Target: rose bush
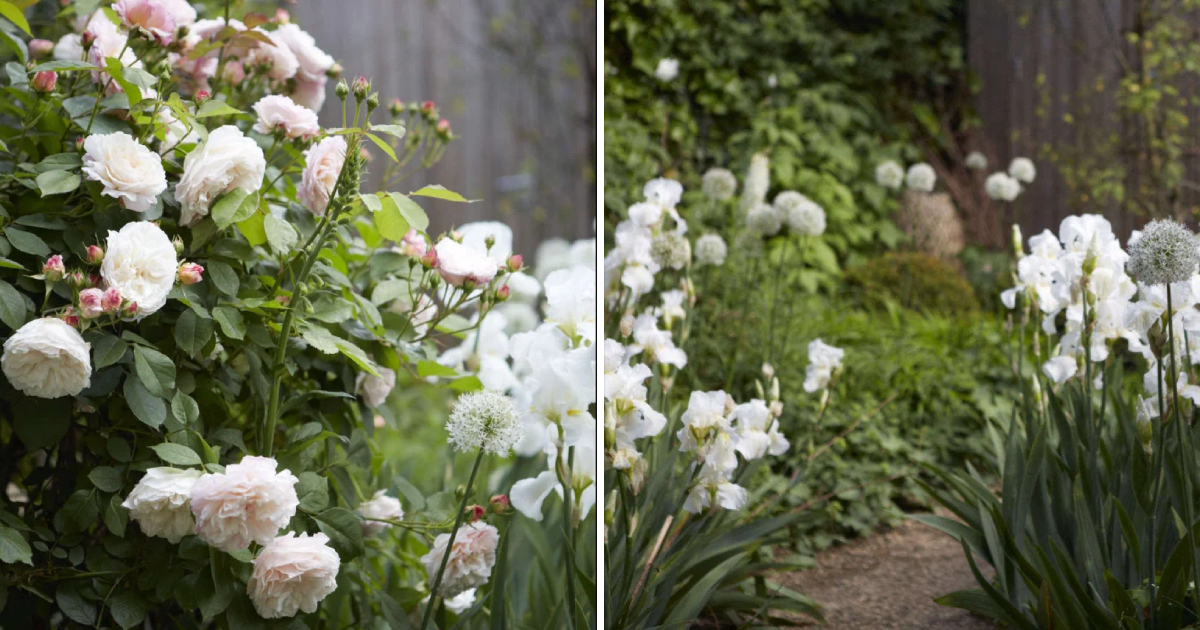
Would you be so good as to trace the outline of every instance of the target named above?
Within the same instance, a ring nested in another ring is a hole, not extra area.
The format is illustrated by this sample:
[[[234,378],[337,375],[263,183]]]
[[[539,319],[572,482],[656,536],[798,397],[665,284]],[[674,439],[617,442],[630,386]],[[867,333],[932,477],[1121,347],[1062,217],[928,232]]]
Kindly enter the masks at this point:
[[[467,200],[436,184],[406,194],[386,191],[437,161],[455,137],[433,103],[383,106],[366,78],[336,83],[342,68],[283,10],[271,17],[239,10],[236,2],[191,5],[183,0],[141,0],[16,3],[0,0],[0,38],[7,55],[0,108],[0,425],[0,471],[7,486],[0,515],[0,625],[7,627],[384,627],[447,627],[471,617],[503,626],[508,615],[571,626],[591,608],[579,580],[594,549],[586,521],[595,493],[583,446],[594,441],[594,328],[591,244],[569,245],[570,257],[538,257],[546,291],[512,250],[512,230],[491,221],[432,236],[421,199]],[[401,475],[406,463],[385,457],[384,436],[430,407],[435,443],[470,453],[475,465],[465,485],[428,467]],[[506,494],[548,465],[555,475],[563,520],[519,521]],[[567,591],[570,606],[531,602],[528,594],[551,578],[506,563],[509,546],[536,543],[542,570]],[[329,90],[342,106],[342,126],[323,129],[316,118]],[[367,165],[383,164],[384,192],[359,190]],[[408,395],[423,399],[411,408],[397,403]]]

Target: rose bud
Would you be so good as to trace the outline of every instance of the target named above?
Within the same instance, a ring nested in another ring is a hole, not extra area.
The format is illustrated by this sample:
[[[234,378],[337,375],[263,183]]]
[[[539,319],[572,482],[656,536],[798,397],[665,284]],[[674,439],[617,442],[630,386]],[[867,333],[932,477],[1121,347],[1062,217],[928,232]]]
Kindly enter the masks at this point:
[[[290,301],[290,296],[280,295],[275,298],[276,302],[282,305],[287,305]]]
[[[89,286],[101,286],[103,281],[102,277],[98,274],[94,273],[89,273],[87,277],[87,281]]]
[[[349,86],[344,79],[339,81],[335,88],[335,94],[339,99],[344,101],[350,90]]]
[[[62,316],[62,320],[70,326],[78,326],[80,322],[79,318],[75,313],[75,308],[72,306],[67,306],[63,311]]]
[[[200,264],[189,262],[184,262],[179,266],[178,273],[178,277],[180,282],[185,285],[190,285],[195,284],[201,281],[204,269]]]
[[[275,22],[280,25],[287,25],[290,21],[290,15],[288,11],[282,8],[277,8],[274,19]]]
[[[75,270],[77,271],[72,271],[65,276],[65,279],[70,286],[77,288],[81,288],[89,285],[88,279],[81,271]]]
[[[336,79],[340,77],[344,71],[343,67],[340,63],[336,63],[325,73],[328,78]]]
[[[378,92],[373,93],[367,98],[368,112],[374,111],[378,107],[380,103]]]
[[[484,516],[486,515],[486,510],[481,506],[477,504],[466,507],[465,512],[469,522],[476,522]]]
[[[172,243],[177,255],[182,255],[184,248],[184,242],[180,236],[176,235],[172,240]]]
[[[84,50],[88,50],[95,41],[95,34],[89,30],[85,30],[81,35],[81,43]]]
[[[87,249],[87,261],[89,264],[98,265],[103,261],[105,254],[104,250],[97,245],[90,245]]]
[[[122,302],[122,298],[119,291],[116,287],[111,287],[103,292],[101,305],[104,312],[109,313],[116,313],[120,308]]]
[[[351,89],[357,101],[361,101],[367,98],[367,94],[370,87],[368,80],[362,76],[358,76],[353,82]]]
[[[65,275],[65,268],[61,255],[54,255],[49,258],[44,265],[42,271],[44,277],[47,282],[56,282],[62,280]]]
[[[104,292],[96,288],[90,288],[84,290],[79,293],[79,306],[81,315],[85,318],[89,319],[97,317],[103,313],[103,298]]]
[[[240,62],[236,61],[229,61],[225,66],[222,77],[232,85],[236,86],[242,82],[246,76],[244,65]]]
[[[194,99],[197,104],[201,104],[210,99],[211,95],[208,91],[204,90],[200,90],[194,95]]]
[[[139,308],[136,302],[131,301],[124,305],[122,312],[124,316],[132,318],[138,316]]]
[[[426,269],[432,269],[436,267],[438,263],[437,253],[435,249],[429,248],[421,257],[422,266]]]
[[[443,118],[437,123],[436,128],[438,135],[444,139],[448,139],[451,135],[451,126],[448,120]]]
[[[510,295],[510,290],[508,285],[503,285],[497,290],[496,295],[497,300],[502,302],[507,300]]]
[[[34,90],[44,93],[48,93],[53,91],[56,85],[57,79],[57,74],[52,71],[42,71],[35,74],[30,83]]]
[[[509,257],[507,261],[507,269],[512,272],[516,272],[521,270],[523,265],[523,255],[517,254]]]
[[[31,58],[38,59],[44,57],[52,53],[55,45],[52,41],[44,39],[34,39],[29,42],[28,47]]]
[[[420,107],[420,112],[425,115],[430,115],[436,111],[436,107],[435,103],[431,100],[427,100],[422,103]]]
[[[404,103],[400,99],[396,98],[389,103],[389,112],[394,118],[399,116],[403,113],[404,109]]]
[[[405,255],[414,258],[420,258],[424,256],[428,250],[428,246],[425,239],[417,229],[411,227],[403,238],[401,244],[401,249]]]
[[[491,508],[494,513],[501,515],[506,514],[510,509],[510,500],[506,495],[500,494],[492,497],[489,502]]]

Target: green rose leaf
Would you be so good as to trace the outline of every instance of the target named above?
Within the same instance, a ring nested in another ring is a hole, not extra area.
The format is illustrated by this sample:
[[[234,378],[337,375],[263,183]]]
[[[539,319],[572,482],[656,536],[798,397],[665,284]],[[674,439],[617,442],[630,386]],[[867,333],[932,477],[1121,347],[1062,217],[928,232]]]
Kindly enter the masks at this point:
[[[360,555],[363,551],[362,528],[362,521],[346,508],[335,507],[313,516],[320,530],[330,538],[330,544],[338,554],[342,562],[346,563]]]
[[[0,562],[11,564],[20,562],[31,565],[32,551],[28,543],[18,531],[9,527],[0,527]]]
[[[115,493],[120,490],[123,484],[123,470],[119,468],[110,466],[98,466],[91,471],[88,475],[88,479],[99,489],[105,492]]]
[[[0,281],[0,320],[14,331],[18,329],[26,322],[27,308],[25,300],[19,292],[9,283]]]
[[[63,194],[73,191],[79,187],[81,180],[79,175],[71,172],[59,170],[42,172],[36,177],[36,182],[43,197],[50,195]]]
[[[159,428],[166,419],[167,410],[165,401],[160,397],[153,394],[147,389],[140,378],[127,377],[123,389],[126,402],[136,417],[145,424],[155,429]]]
[[[219,229],[224,229],[235,223],[247,220],[256,212],[259,200],[257,193],[251,194],[242,189],[238,188],[222,195],[215,201],[210,210],[210,216]]]
[[[203,463],[201,457],[195,451],[184,445],[168,442],[155,445],[151,447],[160,458],[167,463],[178,466],[199,466]]]
[[[135,367],[139,378],[148,391],[156,396],[164,398],[169,397],[175,388],[176,374],[176,368],[171,359],[154,349],[139,345],[134,346]]]
[[[201,351],[211,338],[214,330],[213,321],[199,317],[192,309],[182,313],[176,323],[174,335],[178,347],[189,355],[194,357]]]

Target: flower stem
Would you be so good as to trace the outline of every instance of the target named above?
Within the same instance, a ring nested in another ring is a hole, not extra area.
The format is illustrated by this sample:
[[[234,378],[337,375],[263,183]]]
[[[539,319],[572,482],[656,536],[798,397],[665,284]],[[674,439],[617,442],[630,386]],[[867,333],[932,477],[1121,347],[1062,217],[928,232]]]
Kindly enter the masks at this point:
[[[568,452],[566,474],[560,471],[561,482],[563,486],[564,549],[566,559],[567,583],[567,627],[573,629],[575,625],[574,615],[576,598],[574,538],[574,525],[572,500],[574,494],[572,477],[575,452],[573,447],[564,446]]]
[[[480,449],[473,466],[455,521],[454,526],[449,535],[449,539],[438,571],[432,584],[430,600],[425,609],[421,623],[420,630],[425,630],[435,606],[439,599],[438,592],[450,557],[453,551],[453,545],[458,531],[462,523],[471,494],[472,487],[484,455],[485,451]]]

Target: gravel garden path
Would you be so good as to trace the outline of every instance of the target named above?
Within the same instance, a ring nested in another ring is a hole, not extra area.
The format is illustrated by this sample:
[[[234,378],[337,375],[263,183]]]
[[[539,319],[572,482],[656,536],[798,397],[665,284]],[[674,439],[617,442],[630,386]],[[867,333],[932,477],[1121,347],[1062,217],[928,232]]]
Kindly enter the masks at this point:
[[[958,542],[930,527],[910,520],[897,527],[829,550],[819,555],[817,568],[792,574],[782,579],[787,586],[812,598],[823,605],[829,629],[841,630],[995,630],[994,622],[959,609],[943,607],[933,602],[933,598],[955,590],[975,588],[976,584]]]

